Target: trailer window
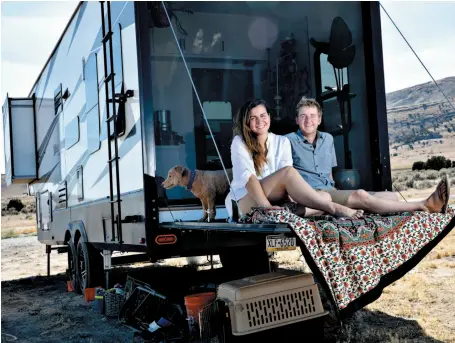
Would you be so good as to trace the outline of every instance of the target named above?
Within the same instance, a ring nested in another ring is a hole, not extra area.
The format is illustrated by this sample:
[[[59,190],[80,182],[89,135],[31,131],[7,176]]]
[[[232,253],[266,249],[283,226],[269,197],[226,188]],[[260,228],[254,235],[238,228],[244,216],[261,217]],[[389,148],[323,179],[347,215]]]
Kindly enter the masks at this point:
[[[89,153],[92,153],[100,149],[100,126],[99,103],[98,75],[97,68],[97,54],[92,54],[87,60],[84,67],[86,100],[87,126],[87,148]]]
[[[78,116],[72,120],[66,125],[65,130],[65,148],[68,149],[75,145],[79,140],[80,136],[79,121],[79,116]]]
[[[56,115],[60,113],[63,109],[62,86],[62,84],[60,83],[54,92],[54,114]]]

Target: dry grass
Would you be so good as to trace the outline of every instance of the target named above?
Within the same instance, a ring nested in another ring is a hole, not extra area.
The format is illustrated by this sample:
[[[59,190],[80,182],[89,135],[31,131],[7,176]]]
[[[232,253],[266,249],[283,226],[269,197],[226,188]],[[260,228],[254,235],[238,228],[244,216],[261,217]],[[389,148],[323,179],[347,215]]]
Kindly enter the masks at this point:
[[[426,335],[444,342],[455,342],[455,308],[449,304],[455,304],[455,257],[455,232],[451,232],[432,252],[423,259],[419,265],[401,279],[389,286],[378,300],[368,306],[366,309],[385,312],[390,315],[415,320],[422,328]]]
[[[1,235],[1,239],[13,238],[21,236],[30,235],[36,235],[37,231],[36,227],[24,227],[20,228],[9,228],[3,229],[2,227]]]

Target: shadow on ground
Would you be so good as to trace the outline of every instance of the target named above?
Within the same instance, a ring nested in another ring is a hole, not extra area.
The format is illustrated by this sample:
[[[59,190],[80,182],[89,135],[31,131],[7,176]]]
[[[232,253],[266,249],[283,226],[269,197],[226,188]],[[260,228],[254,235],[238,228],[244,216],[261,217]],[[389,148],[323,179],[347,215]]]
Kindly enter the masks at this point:
[[[443,343],[443,341],[433,338],[427,335],[424,330],[417,321],[400,317],[393,316],[380,311],[373,311],[362,309],[354,314],[352,317],[345,321],[345,327],[341,335],[336,339],[326,340],[341,343],[381,343],[388,342],[393,343],[418,341],[420,343]]]
[[[133,342],[143,342],[139,337],[134,337],[130,329],[121,325],[116,318],[108,318],[92,310],[91,305],[86,303],[81,295],[67,292],[66,285],[67,277],[63,273],[49,277],[35,277],[2,282],[2,296],[1,300],[2,310],[2,342],[27,342],[52,343],[63,342],[67,343],[86,342],[98,343]],[[345,321],[344,330],[335,330],[332,322],[327,321],[324,341],[341,343],[350,342],[366,343],[401,342],[417,341],[424,343],[439,343],[440,341],[426,335],[423,329],[416,321],[392,316],[380,311],[361,310]],[[145,267],[147,268],[120,269],[111,275],[112,282],[124,282],[127,274],[150,284],[157,291],[165,295],[172,294],[175,301],[192,291],[190,285],[196,285],[200,289],[211,289],[215,284],[209,284],[208,280],[218,283],[230,279],[221,268],[202,272],[190,267]],[[296,331],[297,338],[288,341],[304,341],[308,328]],[[282,343],[289,340],[278,339],[271,332],[270,341]]]

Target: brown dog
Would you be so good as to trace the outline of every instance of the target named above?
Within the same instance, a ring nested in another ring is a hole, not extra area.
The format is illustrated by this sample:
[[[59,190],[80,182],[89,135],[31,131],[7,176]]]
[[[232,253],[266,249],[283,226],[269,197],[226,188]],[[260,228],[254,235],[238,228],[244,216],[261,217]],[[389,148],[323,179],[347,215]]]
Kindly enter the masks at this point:
[[[216,198],[220,196],[226,196],[229,191],[229,184],[223,170],[211,171],[196,170],[194,171],[179,165],[174,167],[169,170],[167,179],[161,185],[166,189],[171,189],[177,186],[185,187],[201,200],[204,214],[202,218],[198,221],[206,221],[208,217],[210,221],[214,221],[216,214],[216,208],[215,206]],[[232,169],[226,169],[230,182],[232,179]],[[190,183],[191,179],[193,179],[192,185]]]

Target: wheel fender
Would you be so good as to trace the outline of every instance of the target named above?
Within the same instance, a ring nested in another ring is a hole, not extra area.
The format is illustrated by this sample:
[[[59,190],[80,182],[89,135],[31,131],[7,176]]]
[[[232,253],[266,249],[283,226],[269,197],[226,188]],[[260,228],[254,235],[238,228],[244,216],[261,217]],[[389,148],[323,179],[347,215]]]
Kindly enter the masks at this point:
[[[76,220],[78,221],[73,221],[68,224],[68,229],[71,235],[71,239],[76,246],[75,236],[78,231],[85,242],[88,242],[88,237],[85,228],[85,226],[82,220]]]

